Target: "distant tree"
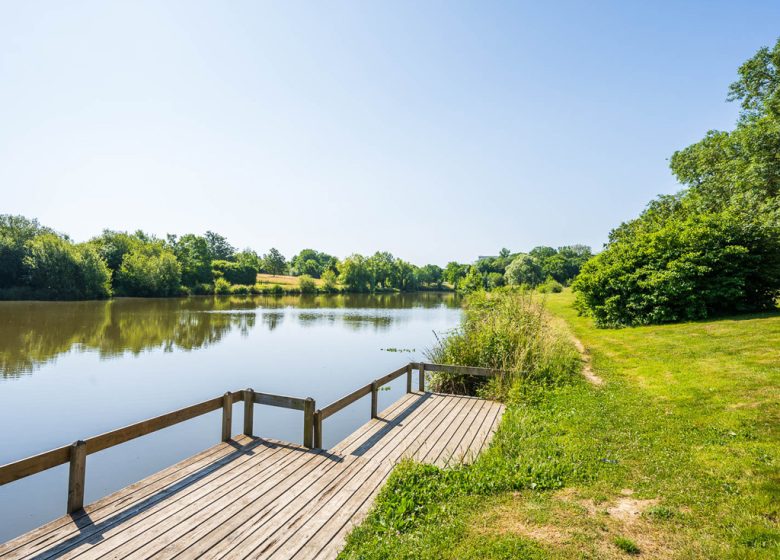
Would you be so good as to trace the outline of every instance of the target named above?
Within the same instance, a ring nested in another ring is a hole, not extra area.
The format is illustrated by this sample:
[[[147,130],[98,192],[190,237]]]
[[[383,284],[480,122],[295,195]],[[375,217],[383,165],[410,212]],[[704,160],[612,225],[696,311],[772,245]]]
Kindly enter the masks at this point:
[[[123,295],[129,295],[151,297],[160,297],[173,296],[179,293],[181,282],[181,267],[174,254],[168,250],[151,250],[147,247],[143,249],[135,249],[125,255],[117,275],[116,283],[118,292]]]
[[[284,274],[287,269],[287,263],[285,258],[277,249],[273,248],[263,257],[263,266],[266,271],[274,276]]]
[[[397,287],[399,281],[397,277],[398,273],[398,266],[394,257],[390,252],[377,252],[366,260],[366,266],[368,273],[369,287],[372,292],[378,288],[386,288]]]
[[[214,278],[223,278],[232,284],[247,285],[252,285],[256,282],[257,276],[257,268],[250,262],[241,263],[222,260],[216,260],[212,262],[212,271]]]
[[[348,291],[357,292],[364,292],[369,290],[370,273],[367,266],[365,257],[358,254],[353,254],[346,258],[340,265],[340,270],[339,281],[346,287]]]
[[[322,274],[323,286],[323,290],[328,293],[333,293],[338,291],[338,278],[336,273],[333,270],[329,269]]]
[[[192,287],[202,284],[207,284],[213,282],[212,265],[212,254],[208,241],[205,237],[192,234],[187,234],[178,239],[174,236],[168,236],[168,243],[180,264],[182,272],[182,285]]]
[[[29,281],[29,285],[36,293],[52,299],[100,299],[111,296],[111,274],[105,262],[99,255],[93,246],[86,244],[76,246],[65,239],[52,233],[44,233],[26,242],[27,253],[24,259],[24,264]]]
[[[31,220],[21,216],[2,214],[0,218],[0,288],[6,288],[26,284],[25,273],[24,258],[26,254],[26,243],[42,233],[53,233],[50,229],[42,227],[37,220]]]
[[[454,261],[450,261],[446,266],[443,272],[443,279],[450,284],[453,288],[457,290],[460,282],[465,277],[469,270],[469,266],[460,264]]]
[[[485,273],[481,272],[478,267],[475,265],[470,267],[467,273],[460,283],[458,288],[462,291],[471,292],[482,290],[486,288]]]
[[[526,285],[534,287],[543,281],[542,270],[536,260],[531,255],[518,255],[510,264],[507,268],[505,274],[506,282],[510,285]]]
[[[419,279],[420,283],[430,287],[435,287],[440,289],[442,287],[443,279],[443,271],[441,267],[432,264],[428,264],[420,268],[419,273]]]
[[[235,252],[235,248],[229,244],[226,238],[218,234],[211,231],[207,231],[204,236],[208,245],[212,260],[232,260]]]

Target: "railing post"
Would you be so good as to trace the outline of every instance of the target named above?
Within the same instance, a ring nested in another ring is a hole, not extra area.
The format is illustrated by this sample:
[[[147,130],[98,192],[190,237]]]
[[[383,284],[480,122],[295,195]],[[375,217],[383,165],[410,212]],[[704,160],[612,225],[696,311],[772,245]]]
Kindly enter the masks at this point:
[[[317,410],[314,414],[313,421],[313,435],[314,439],[313,446],[318,449],[322,449],[322,422],[321,411]]]
[[[244,390],[244,428],[243,432],[245,436],[253,437],[253,422],[254,400],[254,390],[250,388]]]
[[[411,394],[412,390],[412,371],[413,369],[411,364],[407,364],[406,381],[406,392]]]
[[[424,392],[425,371],[425,366],[422,362],[419,365],[419,390],[420,392]]]
[[[304,421],[303,446],[310,449],[314,447],[313,439],[314,425],[314,412],[316,404],[314,399],[308,397],[304,402]]]
[[[225,442],[229,441],[231,437],[232,425],[232,407],[233,401],[231,392],[226,392],[223,397],[222,435],[222,441]]]
[[[377,418],[378,414],[377,410],[378,406],[378,387],[376,381],[372,381],[371,386],[371,419]]]
[[[70,450],[70,463],[68,493],[67,513],[71,514],[83,508],[85,484],[86,452],[86,441],[78,440],[71,445]]]

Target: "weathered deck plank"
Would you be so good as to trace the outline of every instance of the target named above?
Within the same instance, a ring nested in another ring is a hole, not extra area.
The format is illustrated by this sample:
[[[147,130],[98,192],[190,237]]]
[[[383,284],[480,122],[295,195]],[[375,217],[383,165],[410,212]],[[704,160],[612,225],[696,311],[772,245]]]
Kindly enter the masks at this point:
[[[502,405],[477,398],[417,392],[406,395],[329,451],[312,451],[296,445],[243,436],[214,447],[87,506],[83,512],[60,518],[0,546],[0,558],[75,558],[83,560],[94,558],[335,558],[349,530],[364,517],[394,466],[406,456],[443,466],[473,460],[488,443],[504,410]]]

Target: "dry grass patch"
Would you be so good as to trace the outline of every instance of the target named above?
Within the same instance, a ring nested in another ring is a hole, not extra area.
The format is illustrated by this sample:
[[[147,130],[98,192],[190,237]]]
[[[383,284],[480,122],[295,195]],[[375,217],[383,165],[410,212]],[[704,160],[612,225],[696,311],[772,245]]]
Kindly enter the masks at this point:
[[[628,554],[615,545],[616,539],[628,539],[638,545],[640,558],[674,558],[684,542],[668,524],[658,522],[649,513],[659,504],[657,499],[636,499],[631,490],[625,490],[619,495],[603,501],[580,497],[575,491],[568,489],[554,493],[516,492],[498,499],[471,522],[470,530],[475,536],[502,537],[513,535],[531,539],[552,552],[554,558],[625,558]]]

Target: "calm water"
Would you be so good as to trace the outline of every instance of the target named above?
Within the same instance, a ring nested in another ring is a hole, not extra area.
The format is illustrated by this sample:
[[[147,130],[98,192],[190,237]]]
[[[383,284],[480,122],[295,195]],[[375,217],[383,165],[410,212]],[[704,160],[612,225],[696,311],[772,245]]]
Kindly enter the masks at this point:
[[[319,408],[395,368],[422,357],[438,335],[458,325],[460,306],[451,294],[379,295],[375,296],[215,297],[158,300],[120,299],[104,302],[0,302],[0,465],[232,391],[245,388],[316,399]],[[219,442],[221,415],[218,411],[87,457],[86,502],[90,502]],[[67,464],[16,482],[0,487],[0,543],[66,512]],[[297,442],[302,440],[302,412],[256,406],[254,434]],[[323,444],[328,448],[369,419],[370,405],[368,396],[325,421]],[[405,376],[380,393],[380,410],[400,396],[405,388]],[[233,434],[242,432],[242,403],[235,405]]]

